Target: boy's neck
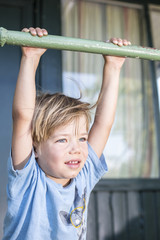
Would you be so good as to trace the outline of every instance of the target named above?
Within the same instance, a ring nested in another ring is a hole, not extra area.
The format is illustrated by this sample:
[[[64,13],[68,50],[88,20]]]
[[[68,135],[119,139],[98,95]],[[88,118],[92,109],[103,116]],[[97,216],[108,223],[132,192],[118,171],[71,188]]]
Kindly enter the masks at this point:
[[[71,180],[72,179],[63,179],[55,178],[51,176],[46,174],[46,177],[50,178],[52,180],[57,183],[62,185],[64,187],[68,186],[70,184]]]

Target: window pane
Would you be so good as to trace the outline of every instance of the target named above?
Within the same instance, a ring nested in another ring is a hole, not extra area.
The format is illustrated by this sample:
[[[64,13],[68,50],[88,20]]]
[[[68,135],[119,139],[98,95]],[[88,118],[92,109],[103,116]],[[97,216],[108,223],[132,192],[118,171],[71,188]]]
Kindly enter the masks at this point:
[[[144,61],[136,59],[127,59],[121,74],[118,105],[117,109],[116,118],[108,142],[104,151],[107,161],[109,167],[109,171],[105,177],[158,177],[158,170],[157,149],[155,133],[155,128],[153,112],[153,107],[151,83],[148,61]],[[69,0],[62,0],[62,19],[63,35],[66,36],[105,41],[112,37],[128,38],[134,45],[146,45],[145,29],[143,15],[143,10],[140,8],[132,8],[127,5],[126,7],[115,6],[98,2],[77,1]],[[95,103],[99,92],[101,83],[103,66],[103,57],[99,55],[71,52],[63,52],[63,87],[66,94],[79,97],[79,86],[82,91],[85,101]]]
[[[151,5],[153,6],[150,6],[150,11],[151,23],[152,31],[153,43],[155,48],[160,49],[160,26],[159,28],[160,24],[160,7],[155,6]],[[155,62],[156,71],[157,77],[157,83],[159,99],[159,106],[160,104],[160,64],[159,62]]]

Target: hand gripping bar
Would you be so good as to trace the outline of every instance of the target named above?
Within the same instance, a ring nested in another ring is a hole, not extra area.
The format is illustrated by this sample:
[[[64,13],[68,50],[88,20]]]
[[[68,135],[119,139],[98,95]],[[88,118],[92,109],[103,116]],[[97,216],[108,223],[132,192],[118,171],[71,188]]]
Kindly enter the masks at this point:
[[[153,60],[157,61],[160,60],[160,50],[152,48],[137,46],[132,45],[130,46],[124,46],[120,47],[111,43],[99,41],[90,40],[77,38],[73,38],[61,36],[52,35],[42,36],[44,37],[33,36],[29,33],[18,31],[13,31],[4,29],[6,28],[0,27],[0,45],[2,48],[5,44],[12,45],[26,46],[42,48],[73,51],[99,54],[117,56],[127,57],[132,58],[136,58],[149,60]]]

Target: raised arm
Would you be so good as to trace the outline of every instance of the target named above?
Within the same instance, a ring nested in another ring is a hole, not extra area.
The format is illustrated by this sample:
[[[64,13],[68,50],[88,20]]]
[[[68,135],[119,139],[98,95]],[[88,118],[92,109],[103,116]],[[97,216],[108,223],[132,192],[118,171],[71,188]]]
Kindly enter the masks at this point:
[[[119,77],[121,68],[126,58],[109,56],[104,56],[104,60],[103,79],[100,93],[99,97],[99,101],[97,107],[94,122],[90,131],[88,141],[96,153],[97,153],[98,157],[100,157],[103,151],[109,136],[112,125],[114,121],[117,102],[119,85]],[[126,45],[130,45],[130,42],[126,40],[118,39],[114,38],[110,40],[110,41],[120,46]]]
[[[32,148],[31,125],[35,104],[36,93],[35,80],[35,76],[39,61],[41,56],[47,49],[24,47],[22,49],[22,55],[19,73],[16,86],[15,93],[13,101],[12,115],[13,119],[13,123],[12,146],[12,153],[13,165],[15,169],[22,169],[28,160],[30,156]],[[34,29],[35,28],[26,28],[21,31],[30,32],[33,36],[37,35],[41,37],[48,34],[46,30],[38,28]]]

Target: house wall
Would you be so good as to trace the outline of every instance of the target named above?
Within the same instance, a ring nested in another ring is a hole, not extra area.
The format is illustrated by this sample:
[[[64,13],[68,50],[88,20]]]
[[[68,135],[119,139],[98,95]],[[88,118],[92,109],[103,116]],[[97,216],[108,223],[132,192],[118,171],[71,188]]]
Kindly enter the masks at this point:
[[[159,240],[160,238],[160,189],[159,179],[109,179],[107,180],[101,180],[97,185],[91,195],[89,206],[88,217],[88,225],[87,240],[155,240]]]

